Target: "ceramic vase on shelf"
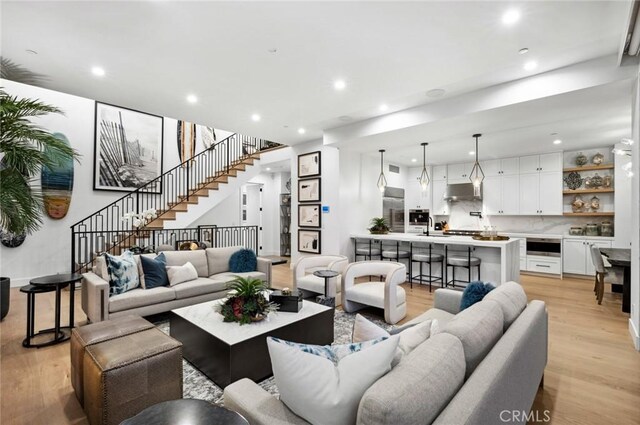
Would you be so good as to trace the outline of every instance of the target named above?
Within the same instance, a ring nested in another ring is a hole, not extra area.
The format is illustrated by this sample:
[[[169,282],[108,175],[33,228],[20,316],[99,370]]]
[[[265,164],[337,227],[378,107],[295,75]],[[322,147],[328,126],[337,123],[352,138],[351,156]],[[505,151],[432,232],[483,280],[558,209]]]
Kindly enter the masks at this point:
[[[580,167],[581,167],[588,163],[588,158],[581,152],[576,156],[575,161],[576,165]]]
[[[590,201],[590,207],[592,211],[593,212],[597,212],[600,208],[600,200],[597,196],[593,196]]]
[[[602,186],[605,188],[611,188],[612,186],[612,176],[610,175],[605,175],[603,178],[603,182]]]
[[[591,177],[590,182],[592,188],[599,188],[603,186],[603,177],[601,176],[597,173],[595,173],[595,175]]]
[[[582,200],[581,195],[575,195],[573,200],[571,204],[572,210],[575,213],[582,212],[586,204],[586,202]]]
[[[609,221],[605,221],[601,223],[601,231],[600,229],[601,236],[613,236],[613,224]]]
[[[592,158],[592,160],[591,160],[594,165],[598,165],[602,164],[604,160],[604,156],[603,154],[598,152]]]

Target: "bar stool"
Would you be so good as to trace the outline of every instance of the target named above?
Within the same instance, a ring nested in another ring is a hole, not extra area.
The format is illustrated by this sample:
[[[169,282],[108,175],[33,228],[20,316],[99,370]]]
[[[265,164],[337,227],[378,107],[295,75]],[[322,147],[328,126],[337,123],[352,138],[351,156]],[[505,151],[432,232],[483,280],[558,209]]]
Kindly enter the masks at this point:
[[[446,286],[450,284],[455,288],[455,282],[470,283],[472,276],[472,268],[477,266],[477,280],[480,280],[481,258],[471,256],[472,248],[468,246],[466,250],[459,250],[451,249],[447,246],[445,246],[445,252],[446,270],[445,274]],[[456,267],[464,268],[468,270],[468,280],[460,280],[455,278],[455,271]],[[448,281],[448,268],[452,267],[452,279]]]
[[[354,261],[358,261],[358,257],[364,257],[365,260],[371,260],[375,257],[381,258],[381,249],[378,247],[380,243],[379,241],[371,239],[362,240],[354,239]]]
[[[401,245],[400,241],[394,241],[387,244],[383,242],[381,244],[381,259],[386,260],[393,261],[401,263],[401,260],[407,260],[407,276],[410,277],[411,275],[411,263],[410,259],[411,255],[410,250],[401,249]]]
[[[45,293],[57,291],[55,285],[48,286],[42,285],[35,286],[30,284],[21,287],[20,292],[27,294],[27,310],[26,333],[26,337],[21,344],[28,349],[34,347],[38,348],[54,344],[64,337],[65,335],[61,330],[58,335],[54,335],[53,340],[38,344],[32,344],[31,340],[37,335],[54,332],[54,329],[48,329],[35,333],[35,295]],[[59,307],[56,303],[56,318],[59,313]]]
[[[418,243],[411,243],[411,269],[413,269],[413,262],[419,262],[419,275],[411,275],[410,282],[411,289],[412,287],[413,280],[417,278],[420,284],[427,282],[429,283],[429,291],[432,292],[432,282],[440,282],[442,288],[444,285],[444,273],[445,269],[444,262],[444,255],[437,252],[433,252],[433,245],[429,244],[425,246]],[[440,277],[432,275],[432,263],[440,263]],[[424,263],[428,264],[428,274],[423,274],[423,265]]]

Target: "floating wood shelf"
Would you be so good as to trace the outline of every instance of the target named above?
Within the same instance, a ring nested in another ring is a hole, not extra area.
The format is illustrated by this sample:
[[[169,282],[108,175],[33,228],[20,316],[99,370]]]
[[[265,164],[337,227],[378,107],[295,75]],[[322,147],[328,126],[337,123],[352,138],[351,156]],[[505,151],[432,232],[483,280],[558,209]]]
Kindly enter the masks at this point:
[[[602,216],[614,216],[615,212],[582,212],[576,213],[570,212],[566,212],[562,214],[565,216],[589,216],[593,217]]]
[[[613,169],[615,164],[611,163],[609,164],[591,165],[587,165],[580,167],[578,167],[564,168],[563,172],[585,171],[586,171]]]
[[[573,190],[567,189],[563,190],[563,194],[574,194],[601,193],[613,193],[615,189],[611,188],[599,188],[597,189],[579,189]]]

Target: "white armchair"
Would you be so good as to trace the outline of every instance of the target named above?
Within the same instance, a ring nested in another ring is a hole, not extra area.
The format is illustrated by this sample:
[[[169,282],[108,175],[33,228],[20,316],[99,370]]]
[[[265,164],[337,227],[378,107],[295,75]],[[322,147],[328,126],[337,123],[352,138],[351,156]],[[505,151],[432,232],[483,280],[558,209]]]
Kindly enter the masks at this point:
[[[404,289],[398,285],[406,281],[406,266],[400,263],[385,261],[363,261],[349,264],[343,274],[342,279],[342,307],[347,312],[352,312],[368,306],[384,309],[385,321],[390,324],[395,324],[406,316],[406,294]],[[385,281],[374,281],[355,284],[355,278],[367,276],[385,276]]]
[[[313,275],[313,272],[320,270],[332,270],[342,274],[348,263],[348,257],[339,255],[319,255],[317,256],[309,256],[300,258],[294,268],[293,285],[293,289],[300,289],[319,294],[324,294],[325,288],[325,279]],[[341,291],[341,275],[329,280],[328,291],[327,296],[334,297],[339,304],[340,299],[339,294]]]

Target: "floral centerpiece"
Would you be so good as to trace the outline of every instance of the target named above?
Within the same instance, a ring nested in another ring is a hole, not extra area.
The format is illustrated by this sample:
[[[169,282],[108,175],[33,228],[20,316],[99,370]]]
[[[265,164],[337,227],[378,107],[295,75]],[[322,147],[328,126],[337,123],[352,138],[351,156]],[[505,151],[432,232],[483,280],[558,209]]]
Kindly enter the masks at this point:
[[[390,229],[387,223],[385,218],[381,217],[375,217],[371,219],[371,226],[373,226],[368,229],[369,230],[371,234],[386,234],[388,233]]]
[[[141,228],[145,226],[152,221],[157,218],[157,212],[155,208],[151,208],[139,213],[130,212],[123,215],[122,220],[124,222],[130,222],[132,226],[137,229]]]
[[[247,278],[237,277],[227,286],[233,292],[225,302],[221,305],[219,313],[224,316],[224,322],[238,322],[242,325],[263,320],[271,312],[277,310],[277,305],[268,301],[264,293],[266,288],[261,280],[253,278]]]

